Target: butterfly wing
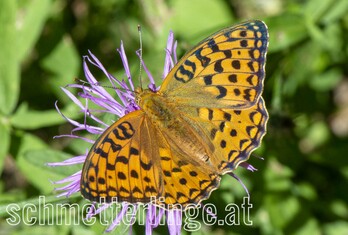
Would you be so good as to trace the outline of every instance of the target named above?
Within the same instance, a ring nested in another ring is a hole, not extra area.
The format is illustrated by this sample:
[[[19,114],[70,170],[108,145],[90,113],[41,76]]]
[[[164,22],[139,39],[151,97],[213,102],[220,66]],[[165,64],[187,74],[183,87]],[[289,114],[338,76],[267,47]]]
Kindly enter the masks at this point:
[[[174,103],[198,107],[221,108],[246,108],[254,105],[258,100],[262,92],[265,73],[265,66],[266,54],[268,43],[268,33],[266,25],[261,21],[250,21],[220,31],[204,40],[184,56],[168,75],[161,86],[160,92]]]
[[[148,202],[151,197],[157,197],[163,193],[162,174],[160,171],[158,152],[159,147],[156,142],[152,137],[151,128],[147,128],[149,124],[143,111],[139,110],[130,113],[120,119],[109,127],[99,138],[91,149],[87,157],[83,167],[81,179],[81,192],[84,197],[92,201],[101,201],[110,202],[116,198],[120,201],[137,202]]]

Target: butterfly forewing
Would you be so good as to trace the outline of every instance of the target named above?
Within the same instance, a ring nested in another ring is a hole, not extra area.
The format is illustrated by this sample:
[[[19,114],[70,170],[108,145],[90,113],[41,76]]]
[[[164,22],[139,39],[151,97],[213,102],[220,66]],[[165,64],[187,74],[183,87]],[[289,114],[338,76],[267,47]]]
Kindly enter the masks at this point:
[[[151,132],[147,125],[147,120],[143,111],[135,111],[125,116],[110,126],[96,142],[90,151],[87,157],[82,171],[81,184],[81,192],[84,197],[93,201],[103,201],[110,202],[114,200],[134,202],[148,202],[151,197],[157,197],[162,194],[163,190],[159,161],[158,151],[159,147],[156,143],[156,139],[152,139]]]
[[[174,102],[180,105],[186,105],[198,107],[221,108],[246,108],[255,104],[262,92],[265,73],[264,68],[268,43],[268,34],[266,25],[261,21],[251,21],[233,27],[224,29],[201,42],[198,46],[194,48],[184,56],[168,75],[161,87],[160,92]]]

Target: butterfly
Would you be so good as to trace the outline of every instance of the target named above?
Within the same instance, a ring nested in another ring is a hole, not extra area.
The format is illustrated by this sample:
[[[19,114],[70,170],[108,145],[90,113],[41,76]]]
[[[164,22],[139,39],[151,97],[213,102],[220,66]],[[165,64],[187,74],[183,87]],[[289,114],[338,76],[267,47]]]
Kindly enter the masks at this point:
[[[140,109],[127,114],[111,125],[98,139],[90,150],[88,154],[82,170],[80,189],[83,197],[92,201],[100,201],[111,202],[115,199],[132,203],[146,203],[155,200],[159,206],[181,207],[185,208],[191,204],[196,204],[209,197],[212,191],[219,187],[221,176],[236,169],[238,165],[248,160],[252,151],[260,145],[261,140],[265,134],[268,115],[262,95],[265,72],[265,66],[268,43],[268,27],[261,21],[255,20],[246,22],[221,30],[205,39],[184,55],[169,73],[157,92],[139,89],[136,90],[136,100]]]

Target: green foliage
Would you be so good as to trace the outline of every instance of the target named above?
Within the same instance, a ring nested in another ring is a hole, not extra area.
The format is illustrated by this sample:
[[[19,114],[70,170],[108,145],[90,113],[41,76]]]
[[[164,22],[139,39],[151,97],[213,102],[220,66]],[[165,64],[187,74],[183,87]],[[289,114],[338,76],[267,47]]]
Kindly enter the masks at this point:
[[[55,111],[55,100],[66,116],[83,121],[83,116],[60,89],[78,78],[83,80],[82,58],[90,49],[111,73],[122,79],[126,78],[116,49],[123,39],[133,76],[137,78],[139,74],[139,61],[134,52],[139,48],[138,24],[142,25],[143,41],[143,58],[159,85],[163,66],[166,41],[169,30],[173,30],[178,43],[178,57],[209,34],[220,29],[248,19],[260,19],[265,21],[270,31],[269,53],[267,59],[264,96],[270,115],[268,130],[261,147],[255,152],[265,160],[252,157],[250,162],[259,170],[253,173],[239,168],[236,172],[249,189],[253,206],[250,212],[253,225],[217,226],[201,226],[202,233],[237,234],[348,234],[348,157],[348,66],[348,0],[299,1],[281,0],[265,1],[259,0],[233,1],[183,1],[136,1],[114,0],[103,1],[33,0],[1,0],[0,5],[0,132],[0,234],[100,234],[105,227],[100,224],[89,226],[28,226],[21,224],[17,228],[8,224],[6,207],[12,203],[19,203],[21,208],[28,203],[39,205],[38,195],[47,195],[46,202],[59,203],[66,199],[56,199],[50,180],[58,180],[79,171],[81,167],[49,167],[45,163],[65,160],[74,155],[84,154],[90,145],[77,140],[67,142],[64,138],[52,140],[53,136],[70,133],[72,127]],[[225,206],[229,203],[240,204],[245,193],[239,183],[228,176],[224,176],[221,187],[213,192],[208,202],[217,205],[218,218],[226,216]],[[69,202],[85,203],[77,194]],[[133,231],[138,234],[144,233],[144,226],[139,226]],[[161,227],[154,232],[167,233],[166,227]],[[96,78],[102,78],[96,70]]]

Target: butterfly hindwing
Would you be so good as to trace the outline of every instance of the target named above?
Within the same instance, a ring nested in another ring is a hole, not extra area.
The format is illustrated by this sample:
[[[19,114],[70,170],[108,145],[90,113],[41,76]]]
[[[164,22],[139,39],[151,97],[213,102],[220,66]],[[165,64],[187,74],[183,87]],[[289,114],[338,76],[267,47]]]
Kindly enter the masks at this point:
[[[197,205],[202,200],[208,198],[211,192],[218,187],[220,180],[220,176],[211,169],[195,163],[195,161],[190,161],[189,157],[183,152],[179,152],[177,148],[173,142],[167,141],[166,133],[158,130],[159,137],[156,139],[159,140],[161,146],[160,150],[161,164],[163,174],[164,194],[163,194],[166,205],[172,205],[176,206],[179,205],[184,208],[191,203]]]
[[[256,104],[247,109],[238,110],[224,109],[211,109],[201,108],[198,113],[203,120],[209,120],[213,124],[208,127],[204,122],[204,126],[215,147],[215,151],[214,158],[212,160],[218,167],[221,172],[228,172],[233,170],[242,162],[247,161],[252,151],[260,145],[262,138],[266,132],[266,127],[268,116],[263,99],[261,97]],[[196,124],[200,124],[199,120]]]
[[[211,36],[204,40],[184,56],[172,70],[168,75],[161,86],[160,92],[169,99],[179,104],[198,107],[221,108],[246,108],[254,105],[257,101],[263,89],[263,82],[265,74],[264,69],[267,46],[268,46],[268,34],[266,25],[261,21],[251,21],[239,25],[224,29]]]
[[[266,127],[268,116],[264,102],[261,97],[257,103],[249,108],[240,110],[211,108],[201,108],[189,107],[183,108],[180,112],[180,114],[189,125],[194,127],[201,135],[201,139],[208,139],[205,143],[212,143],[213,149],[210,160],[210,164],[217,167],[217,171],[222,174],[233,170],[242,162],[247,161],[252,151],[258,147],[266,131]]]

